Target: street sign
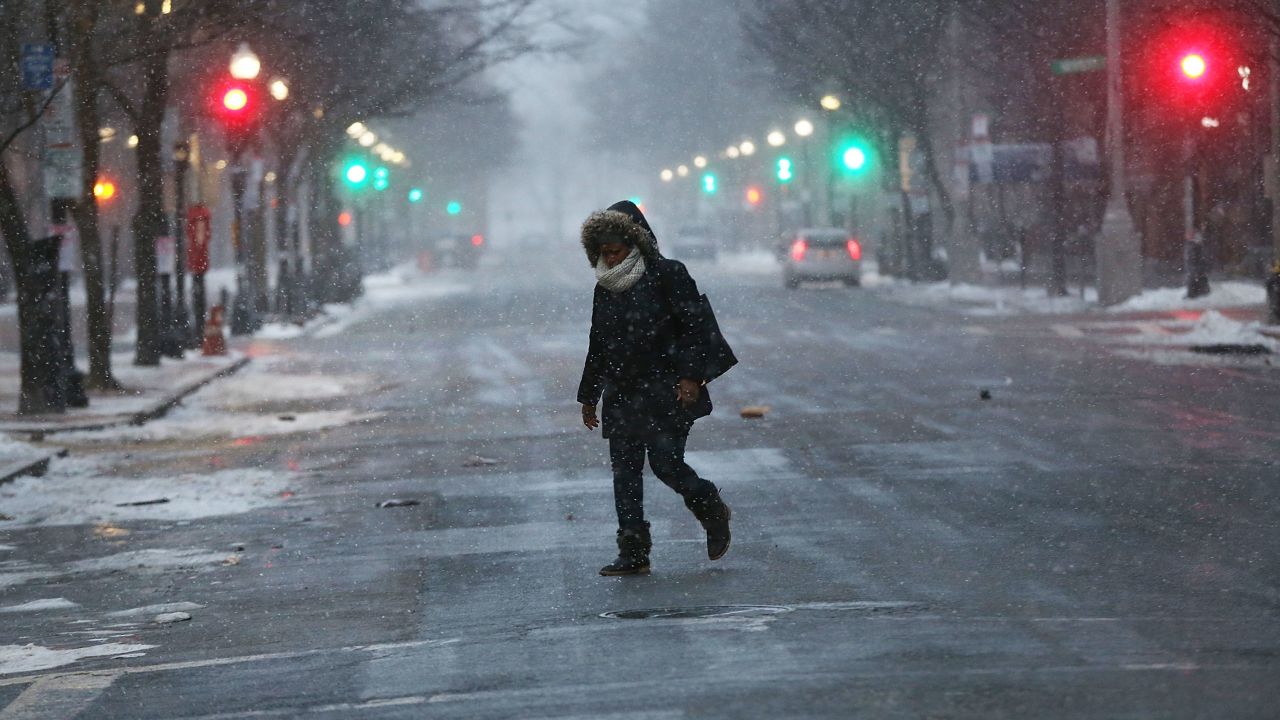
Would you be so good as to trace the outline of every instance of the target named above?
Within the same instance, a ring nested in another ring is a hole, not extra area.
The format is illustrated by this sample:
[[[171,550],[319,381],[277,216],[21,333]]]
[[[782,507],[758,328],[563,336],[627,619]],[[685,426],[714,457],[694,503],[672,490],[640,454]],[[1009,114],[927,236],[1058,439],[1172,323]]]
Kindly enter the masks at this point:
[[[42,118],[46,144],[43,167],[47,193],[50,198],[58,199],[78,198],[81,193],[80,182],[81,178],[82,154],[78,146],[75,119],[75,109],[70,82],[63,82],[50,101]],[[60,60],[53,64],[53,76],[62,82],[70,77],[70,68],[66,60]]]
[[[54,46],[49,44],[22,44],[20,64],[23,88],[30,90],[49,90],[53,88],[55,50]]]
[[[1058,75],[1064,75],[1099,71],[1106,70],[1106,56],[1088,56],[1083,57],[1054,60],[1051,65],[1053,74]]]

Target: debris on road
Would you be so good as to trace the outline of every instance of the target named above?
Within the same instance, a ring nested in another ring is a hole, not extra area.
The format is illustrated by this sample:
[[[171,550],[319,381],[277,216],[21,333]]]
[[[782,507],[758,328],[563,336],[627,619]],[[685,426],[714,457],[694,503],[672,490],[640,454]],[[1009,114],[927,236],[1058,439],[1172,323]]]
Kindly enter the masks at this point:
[[[278,416],[278,420],[286,422],[292,422],[296,421],[296,416],[287,414]]]
[[[153,622],[157,624],[168,624],[189,621],[193,618],[188,612],[177,612],[163,613],[155,616]]]
[[[992,394],[990,390],[986,388],[981,388],[979,395],[980,399],[985,401],[992,399]]]
[[[463,467],[477,467],[492,466],[501,464],[501,460],[485,457],[478,455],[474,455],[463,463]]]
[[[1268,355],[1272,352],[1266,345],[1258,344],[1213,343],[1215,344],[1190,345],[1190,352],[1213,355]]]
[[[220,563],[224,566],[235,566],[241,564],[241,557],[238,555],[230,555]]]
[[[169,498],[155,498],[155,499],[118,503],[117,502],[116,507],[136,507],[154,505],[165,504],[170,502]]]
[[[741,418],[756,419],[762,418],[771,410],[770,406],[745,406],[740,412]]]
[[[382,508],[388,508],[409,507],[419,505],[419,501],[412,499],[391,499],[379,503],[377,507]]]

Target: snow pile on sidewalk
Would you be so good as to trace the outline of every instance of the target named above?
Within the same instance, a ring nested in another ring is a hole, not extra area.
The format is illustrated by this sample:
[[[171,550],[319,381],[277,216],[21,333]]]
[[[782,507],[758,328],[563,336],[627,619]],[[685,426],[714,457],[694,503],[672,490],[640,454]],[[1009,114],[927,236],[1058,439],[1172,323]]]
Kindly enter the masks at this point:
[[[166,416],[142,426],[127,425],[92,431],[65,434],[68,442],[91,443],[133,442],[233,438],[238,441],[251,442],[260,437],[313,432],[374,419],[381,415],[349,409],[281,412],[274,404],[302,401],[328,400],[357,394],[368,389],[373,381],[364,375],[328,376],[271,372],[271,360],[263,359],[247,367],[241,374],[223,379],[202,389]]]
[[[1050,297],[1044,288],[999,287],[947,282],[916,283],[878,274],[873,270],[863,274],[863,287],[882,289],[893,299],[909,305],[926,306],[947,306],[976,316],[999,316],[1023,314],[1071,314],[1085,312],[1096,306],[1097,296],[1094,288],[1087,288],[1083,299],[1078,293],[1062,297]]]
[[[1148,312],[1245,307],[1265,304],[1266,290],[1259,284],[1237,281],[1214,282],[1210,295],[1192,300],[1185,298],[1185,288],[1164,288],[1148,290],[1118,305],[1104,309],[1099,306],[1096,289],[1088,286],[1082,298],[1077,287],[1070,288],[1071,294],[1065,297],[1050,297],[1043,287],[1027,288],[965,284],[953,284],[948,282],[916,283],[893,277],[879,275],[873,266],[863,274],[863,287],[880,289],[892,299],[909,305],[924,306],[945,306],[979,316],[1000,316],[1026,314],[1075,314],[1103,310],[1114,313]]]
[[[43,450],[27,443],[16,440],[0,432],[0,470],[4,470],[10,466],[33,461],[47,455],[47,450]]]
[[[1210,310],[1205,312],[1194,323],[1180,322],[1169,322],[1160,324],[1171,332],[1166,335],[1144,335],[1133,338],[1126,338],[1126,342],[1157,345],[1200,346],[1224,345],[1241,346],[1263,346],[1274,352],[1280,351],[1280,342],[1261,332],[1264,326],[1258,322],[1241,322],[1230,318],[1216,311]]]
[[[21,478],[0,488],[0,507],[15,520],[0,523],[0,527],[83,525],[96,523],[148,520],[177,521],[243,513],[285,502],[281,496],[298,474],[262,469],[238,469],[145,478],[106,477],[98,476],[92,463],[82,462],[56,462],[44,478]]]
[[[338,305],[325,306],[326,313],[337,317],[335,321],[319,329],[314,336],[318,338],[325,338],[334,336],[380,312],[417,301],[445,297],[466,292],[471,289],[471,285],[422,273],[413,262],[401,264],[384,273],[369,275],[363,279],[364,294],[350,306]]]
[[[1266,289],[1260,284],[1235,281],[1221,281],[1212,283],[1210,294],[1200,298],[1186,299],[1186,289],[1181,287],[1146,290],[1141,294],[1108,309],[1112,312],[1167,311],[1189,309],[1194,310],[1219,308],[1242,307],[1266,304]]]

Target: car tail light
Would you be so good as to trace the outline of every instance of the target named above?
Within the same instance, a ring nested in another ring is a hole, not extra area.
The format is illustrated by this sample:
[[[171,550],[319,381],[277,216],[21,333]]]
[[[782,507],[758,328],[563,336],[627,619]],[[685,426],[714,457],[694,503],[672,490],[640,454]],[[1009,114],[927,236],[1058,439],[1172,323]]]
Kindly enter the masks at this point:
[[[846,246],[848,253],[853,261],[860,261],[862,257],[862,248],[860,244],[857,240],[851,238],[847,240]]]
[[[481,234],[476,234],[471,237],[471,244],[476,247],[482,246],[484,242],[484,238]]]
[[[808,248],[808,244],[806,240],[802,239],[797,239],[790,248],[790,254],[793,260],[800,261],[804,259]]]

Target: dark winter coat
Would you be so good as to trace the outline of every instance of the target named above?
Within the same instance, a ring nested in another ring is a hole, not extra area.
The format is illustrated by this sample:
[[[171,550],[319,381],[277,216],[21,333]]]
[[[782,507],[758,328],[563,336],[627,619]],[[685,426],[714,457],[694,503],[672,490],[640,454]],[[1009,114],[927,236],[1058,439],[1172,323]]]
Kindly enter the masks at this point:
[[[595,405],[603,394],[602,427],[603,437],[648,435],[655,433],[687,434],[695,419],[711,413],[711,400],[704,386],[699,399],[690,409],[682,406],[675,395],[679,379],[699,380],[702,352],[697,339],[703,337],[706,320],[697,286],[682,263],[661,257],[653,233],[633,219],[640,210],[608,210],[591,215],[582,227],[582,245],[593,268],[599,259],[600,245],[614,240],[639,249],[648,268],[632,288],[617,294],[599,285],[595,288],[589,348],[578,393],[578,402]]]

